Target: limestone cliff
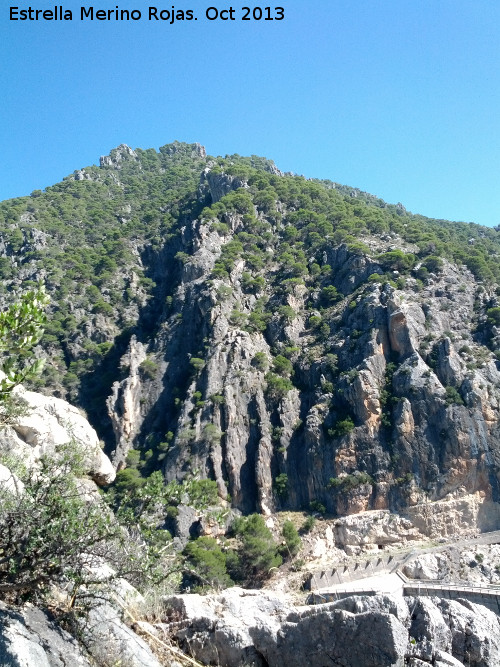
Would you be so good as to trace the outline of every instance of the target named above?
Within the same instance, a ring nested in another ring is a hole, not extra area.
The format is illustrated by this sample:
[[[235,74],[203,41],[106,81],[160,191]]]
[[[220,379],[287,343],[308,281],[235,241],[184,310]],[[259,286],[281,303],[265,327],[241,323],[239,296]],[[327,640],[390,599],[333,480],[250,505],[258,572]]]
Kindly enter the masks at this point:
[[[421,285],[412,274],[400,276],[397,284],[368,277],[385,273],[377,257],[398,247],[407,253],[414,249],[396,237],[363,238],[368,250],[362,254],[344,244],[330,248],[317,263],[328,268],[328,284],[347,296],[324,309],[320,296],[298,280],[280,291],[274,279],[280,268],[268,245],[269,265],[260,274],[267,280],[260,290],[245,289],[245,258],[237,259],[227,278],[214,277],[213,267],[237,234],[249,233],[242,215],[228,215],[224,234],[202,218],[188,223],[183,230],[184,263],[168,315],[161,317],[155,338],[149,341],[148,354],[155,360],[158,372],[130,396],[136,418],[129,444],[135,446],[154,432],[174,433],[163,463],[167,480],[194,473],[216,479],[222,498],[228,493],[234,505],[244,511],[270,511],[278,507],[302,508],[318,502],[339,515],[374,509],[401,510],[428,502],[477,494],[481,502],[498,501],[498,419],[500,376],[497,360],[485,342],[478,313],[482,304],[495,303],[495,295],[477,283],[468,269],[447,262]],[[267,372],[283,352],[291,363],[293,386],[285,392],[273,391]],[[251,325],[263,296],[267,301],[267,321],[263,331]],[[212,191],[222,194],[234,184],[222,175],[209,181]],[[286,483],[279,493],[274,480],[281,477]],[[320,336],[316,319],[327,325]],[[123,384],[132,387],[135,370]],[[112,410],[114,420],[122,414]]]

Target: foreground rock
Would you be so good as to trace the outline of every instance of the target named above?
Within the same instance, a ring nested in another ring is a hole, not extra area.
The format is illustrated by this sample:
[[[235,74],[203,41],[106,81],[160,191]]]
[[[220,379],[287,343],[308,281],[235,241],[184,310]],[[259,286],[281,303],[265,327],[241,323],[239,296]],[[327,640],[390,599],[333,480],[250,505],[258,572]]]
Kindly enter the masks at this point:
[[[140,638],[137,634],[122,622],[120,613],[108,603],[104,603],[97,606],[90,611],[82,627],[83,640],[89,652],[99,664],[108,665],[127,665],[127,667],[162,667],[159,663],[144,640]]]
[[[28,607],[22,610],[13,610],[8,608],[0,601],[0,666],[5,667],[65,667],[69,665],[73,667],[90,667],[91,663],[85,655],[83,650],[72,636],[63,630],[50,619],[47,614],[35,607]]]
[[[186,595],[172,596],[165,600],[172,635],[184,651],[192,655],[203,663],[223,667],[303,667],[323,667],[327,664],[349,667],[423,667],[427,665],[442,667],[466,664],[471,667],[496,667],[500,662],[500,626],[497,616],[485,608],[464,600],[454,601],[435,598],[403,598],[389,595],[357,596],[314,607],[295,607],[270,593],[234,588],[212,596]]]
[[[81,623],[79,633],[81,645],[74,637],[64,630],[44,611],[31,605],[21,608],[12,609],[0,602],[0,667],[89,667],[97,665],[127,665],[127,667],[161,667],[148,645],[122,621],[120,613],[108,603],[102,603],[95,606]]]

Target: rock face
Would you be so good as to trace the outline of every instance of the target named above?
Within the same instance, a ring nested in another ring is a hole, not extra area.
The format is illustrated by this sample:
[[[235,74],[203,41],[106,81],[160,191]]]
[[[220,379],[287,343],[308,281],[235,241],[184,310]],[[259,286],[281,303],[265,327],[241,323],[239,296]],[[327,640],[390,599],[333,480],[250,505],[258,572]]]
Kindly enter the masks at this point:
[[[160,664],[145,641],[136,634],[122,622],[120,615],[113,607],[105,603],[97,605],[89,612],[88,616],[82,625],[83,642],[94,659],[100,664],[122,664],[132,667],[160,667]]]
[[[436,665],[469,665],[473,667],[495,667],[500,659],[500,626],[497,616],[485,608],[465,601],[452,601],[435,598],[404,598],[385,595],[352,597],[315,607],[293,608],[271,594],[230,589],[217,596],[173,596],[164,601],[173,621],[171,631],[182,647],[205,664],[217,664],[223,667],[277,667],[281,665],[323,667],[328,664],[350,667],[392,667]]]
[[[409,519],[392,514],[387,510],[377,510],[361,513],[357,515],[342,518],[337,521],[335,527],[335,542],[339,547],[356,546],[384,546],[392,544],[399,544],[421,539],[422,535]]]
[[[107,401],[107,405],[112,421],[116,442],[113,459],[118,467],[123,463],[137,430],[137,426],[141,421],[141,412],[140,401],[141,389],[140,364],[145,361],[147,356],[144,345],[137,341],[134,335],[130,341],[127,353],[120,362],[128,367],[128,376],[120,382],[114,382],[112,389],[112,394]]]
[[[80,646],[73,637],[59,627],[42,611],[34,607],[27,607],[21,610],[8,609],[4,604],[0,602],[0,664],[4,667],[65,667],[69,665],[76,667],[90,667],[91,663]]]
[[[15,388],[15,395],[21,401],[22,407],[20,413],[13,418],[11,424],[0,429],[0,452],[20,456],[27,465],[35,461],[43,454],[51,454],[58,445],[74,443],[84,455],[84,464],[87,468],[89,476],[99,485],[111,484],[115,477],[115,471],[109,459],[102,451],[97,434],[79,410],[62,399],[44,396],[38,393],[25,390],[22,386]]]
[[[108,604],[96,604],[85,620],[81,620],[80,638],[83,643],[79,643],[69,633],[65,631],[41,609],[29,605],[19,609],[12,609],[0,602],[0,664],[4,667],[89,667],[93,665],[122,664],[132,667],[160,667],[160,664],[144,641],[122,622],[120,614]]]
[[[421,579],[426,580],[441,579],[448,573],[448,566],[446,556],[439,554],[423,554],[413,559],[403,567],[403,572],[409,579]]]
[[[355,294],[355,299],[339,301],[328,311],[328,332],[321,344],[309,323],[311,294],[300,283],[278,298],[271,288],[261,288],[271,306],[265,331],[248,327],[259,296],[245,288],[245,261],[237,260],[226,279],[213,278],[212,271],[235,235],[248,233],[242,215],[227,214],[224,234],[199,219],[183,227],[183,247],[190,250],[172,298],[172,309],[146,350],[157,365],[156,377],[138,382],[134,364],[125,362],[131,369],[108,402],[116,433],[115,464],[123,460],[124,442],[135,447],[152,431],[174,435],[163,463],[166,480],[179,479],[193,473],[216,479],[221,497],[230,494],[233,506],[245,512],[303,508],[317,502],[336,515],[351,515],[368,510],[392,510],[406,515],[408,536],[450,534],[461,524],[475,531],[499,528],[497,458],[500,372],[490,353],[472,338],[466,323],[474,317],[474,286],[470,273],[449,264],[417,291],[410,277],[400,289],[366,279],[382,269],[374,259],[351,252],[345,244],[327,251],[322,261],[332,269],[332,284],[339,292]],[[285,351],[289,345],[296,389],[273,393],[266,374],[278,352]],[[246,184],[230,176],[208,172],[203,175],[212,202],[222,200],[228,193],[245,190]],[[471,371],[466,349],[486,360]],[[288,481],[285,493],[276,494],[274,480],[280,475]],[[424,507],[428,500],[444,502],[435,512]],[[350,416],[352,427],[343,431],[339,426],[346,414]],[[387,544],[397,531],[385,526]],[[394,247],[381,242],[378,251]],[[275,312],[287,306],[286,317]]]
[[[348,310],[342,304],[336,308],[340,321],[328,342],[337,355],[338,371],[329,371],[327,358],[306,364],[304,353],[313,341],[303,316],[304,300],[299,291],[289,297],[296,314],[289,326],[273,318],[266,334],[244,331],[234,324],[234,307],[250,315],[256,299],[241,288],[242,268],[235,267],[229,281],[231,296],[219,297],[226,284],[214,279],[211,288],[205,283],[226,240],[195,223],[185,234],[195,247],[175,296],[177,321],[171,319],[152,349],[154,356],[167,362],[162,381],[164,389],[144,383],[141,396],[152,389],[153,410],[139,415],[135,443],[146,426],[165,418],[176,436],[165,460],[166,479],[178,478],[194,469],[216,480],[223,496],[228,491],[235,506],[244,511],[269,511],[280,506],[299,509],[317,501],[339,515],[374,509],[402,510],[416,506],[410,518],[418,532],[431,535],[453,531],[459,523],[478,531],[500,527],[500,514],[497,507],[496,444],[498,432],[498,390],[500,374],[493,360],[472,373],[457,350],[470,338],[463,321],[472,314],[472,293],[452,291],[448,280],[470,282],[470,276],[448,265],[446,273],[420,294],[374,285],[364,288]],[[262,355],[272,364],[272,344],[279,348],[288,337],[296,347],[295,375],[301,388],[276,399],[266,389],[265,371],[252,361]],[[331,254],[338,289],[348,290],[346,282],[352,278],[355,286],[377,268],[368,262],[356,263],[345,248]],[[189,360],[204,345],[207,350],[203,365],[187,384],[183,406],[172,428],[171,387],[179,387],[189,370]],[[422,520],[422,506],[426,499],[451,501],[434,513],[435,519]],[[337,436],[334,425],[344,413],[352,414],[354,430]],[[288,479],[287,495],[278,498],[273,489],[273,479],[280,473]],[[220,439],[206,438],[207,424],[224,434]],[[444,299],[448,302],[451,293],[456,302],[453,311],[441,311]],[[206,398],[203,408],[194,410],[196,391]],[[328,378],[334,379],[336,392],[329,395]],[[209,401],[212,395],[221,396],[220,404]],[[454,343],[445,333],[453,330]],[[447,296],[439,297],[446,285]],[[235,232],[241,223],[234,219]],[[350,331],[358,332],[354,341]]]

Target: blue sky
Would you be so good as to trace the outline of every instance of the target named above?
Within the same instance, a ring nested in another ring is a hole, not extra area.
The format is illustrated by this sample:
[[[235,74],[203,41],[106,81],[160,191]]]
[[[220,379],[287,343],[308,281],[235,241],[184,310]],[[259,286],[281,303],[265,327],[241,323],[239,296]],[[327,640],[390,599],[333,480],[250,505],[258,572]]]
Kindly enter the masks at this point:
[[[9,6],[28,7],[30,2],[7,0],[0,9],[0,199],[23,195],[56,182],[78,168],[95,163],[119,143],[149,149],[176,140],[203,143],[210,154],[257,154],[272,158],[281,169],[356,186],[393,203],[400,201],[411,211],[434,217],[493,225],[500,224],[500,2],[492,0],[278,0],[285,11],[284,21],[209,21],[204,18],[206,7],[235,8],[239,18],[243,4],[195,0],[154,5],[160,8],[193,9],[198,21],[168,24],[147,21],[148,1],[136,0],[88,2],[58,0],[63,7],[74,12],[73,22],[9,21]],[[140,9],[146,18],[137,22],[80,22],[80,6],[110,9]],[[51,9],[57,2],[31,0],[32,8]]]

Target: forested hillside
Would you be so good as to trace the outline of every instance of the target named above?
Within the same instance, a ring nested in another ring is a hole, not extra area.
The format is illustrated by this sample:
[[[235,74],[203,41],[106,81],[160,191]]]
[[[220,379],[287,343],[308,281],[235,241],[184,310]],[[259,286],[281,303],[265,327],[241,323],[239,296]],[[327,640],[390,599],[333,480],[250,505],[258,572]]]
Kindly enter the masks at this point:
[[[58,184],[0,204],[0,265],[2,300],[10,301],[12,293],[44,280],[51,301],[47,326],[37,354],[49,357],[45,371],[35,382],[36,389],[68,399],[85,409],[118,469],[122,486],[141,484],[154,470],[162,470],[166,480],[207,478],[216,482],[219,498],[247,513],[290,507],[348,514],[371,508],[404,509],[427,499],[436,500],[481,492],[488,502],[498,499],[500,359],[500,231],[476,225],[424,218],[351,187],[280,172],[270,160],[254,156],[209,157],[200,145],[175,143],[154,151],[117,147],[97,165],[78,170]],[[493,525],[497,519],[493,505],[477,519]]]

